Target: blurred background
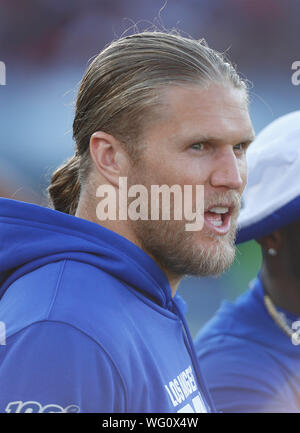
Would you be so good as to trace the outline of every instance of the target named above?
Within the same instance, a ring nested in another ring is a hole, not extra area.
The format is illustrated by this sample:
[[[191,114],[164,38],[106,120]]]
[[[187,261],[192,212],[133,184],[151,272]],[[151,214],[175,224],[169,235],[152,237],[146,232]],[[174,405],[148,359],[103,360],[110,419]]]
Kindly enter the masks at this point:
[[[286,113],[299,109],[300,88],[291,83],[291,64],[300,59],[299,39],[300,1],[292,0],[158,0],[0,0],[0,60],[6,64],[6,85],[0,85],[0,195],[47,206],[46,190],[50,176],[54,169],[74,153],[72,136],[73,105],[80,80],[89,62],[106,44],[122,35],[151,27],[153,23],[170,29],[175,27],[196,39],[204,38],[212,48],[222,51],[227,51],[233,63],[238,64],[238,71],[252,83],[250,112],[256,133],[276,118]],[[187,319],[193,336],[214,313],[219,307],[223,299],[233,300],[247,288],[249,281],[255,277],[261,262],[260,250],[254,240],[239,247],[235,263],[221,278],[184,278],[180,286],[179,292],[188,304]]]

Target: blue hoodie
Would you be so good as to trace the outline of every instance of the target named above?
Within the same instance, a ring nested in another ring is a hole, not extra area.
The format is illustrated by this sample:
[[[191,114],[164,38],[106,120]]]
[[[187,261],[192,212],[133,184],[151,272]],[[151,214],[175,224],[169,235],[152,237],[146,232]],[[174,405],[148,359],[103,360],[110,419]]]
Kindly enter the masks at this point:
[[[280,329],[268,312],[264,303],[264,288],[259,275],[253,282],[248,290],[244,293],[233,303],[225,301],[219,310],[197,335],[195,342],[201,368],[208,384],[217,409],[224,412],[300,412],[300,346],[294,344],[291,338]],[[299,317],[278,309],[286,318],[290,322],[300,325]],[[299,335],[299,331],[295,329],[295,334]]]
[[[0,412],[161,412],[204,412],[213,410],[213,405],[201,376],[192,341],[182,313],[182,300],[176,295],[173,299],[167,277],[146,252],[118,234],[89,221],[35,205],[0,198],[0,324],[5,331],[0,342]]]

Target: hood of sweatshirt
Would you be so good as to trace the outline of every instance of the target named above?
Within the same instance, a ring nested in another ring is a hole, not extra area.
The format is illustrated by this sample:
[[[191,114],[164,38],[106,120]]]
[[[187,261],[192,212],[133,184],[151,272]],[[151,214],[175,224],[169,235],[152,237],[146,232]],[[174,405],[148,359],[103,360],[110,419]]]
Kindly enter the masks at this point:
[[[207,389],[198,364],[194,347],[190,333],[184,317],[186,304],[177,293],[172,299],[172,293],[167,276],[150,256],[137,246],[122,236],[95,223],[51,209],[36,205],[8,199],[0,198],[0,301],[7,288],[16,280],[25,274],[43,265],[64,259],[68,259],[87,263],[96,266],[135,289],[158,305],[171,311],[181,319],[188,341],[189,350],[199,382],[202,385],[205,397],[211,408],[215,408]]]
[[[161,306],[167,308],[172,300],[172,294],[168,279],[164,273],[150,256],[130,241],[114,232],[92,222],[40,206],[8,199],[0,198],[0,297],[14,280],[40,266],[65,258],[83,261],[94,265],[130,285]],[[182,302],[177,294],[176,299],[182,307]]]

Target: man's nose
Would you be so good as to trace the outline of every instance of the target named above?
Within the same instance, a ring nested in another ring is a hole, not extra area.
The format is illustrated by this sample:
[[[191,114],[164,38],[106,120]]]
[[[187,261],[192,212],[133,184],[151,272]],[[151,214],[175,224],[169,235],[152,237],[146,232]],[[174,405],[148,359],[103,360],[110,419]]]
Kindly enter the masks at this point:
[[[245,181],[243,178],[241,171],[242,167],[241,164],[245,164],[243,170],[246,176],[246,162],[242,162],[237,158],[233,148],[220,151],[215,162],[211,177],[211,185],[214,187],[224,187],[228,189],[232,189],[237,190],[241,189]]]

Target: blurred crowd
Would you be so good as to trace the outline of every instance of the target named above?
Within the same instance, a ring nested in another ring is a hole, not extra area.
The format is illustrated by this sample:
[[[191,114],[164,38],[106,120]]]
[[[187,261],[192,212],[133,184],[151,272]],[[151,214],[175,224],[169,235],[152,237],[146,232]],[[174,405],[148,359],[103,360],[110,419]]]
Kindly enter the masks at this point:
[[[177,27],[195,37],[205,37],[211,45],[221,50],[230,49],[232,57],[242,68],[259,62],[260,67],[282,63],[282,59],[293,55],[297,41],[295,37],[299,26],[300,2],[289,0],[167,0],[153,0],[149,1],[135,0],[17,0],[11,1],[0,0],[0,52],[7,62],[12,61],[31,63],[39,67],[59,62],[82,65],[90,57],[97,53],[102,46],[136,24],[143,28],[151,27],[151,23],[161,24],[170,27]]]

